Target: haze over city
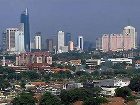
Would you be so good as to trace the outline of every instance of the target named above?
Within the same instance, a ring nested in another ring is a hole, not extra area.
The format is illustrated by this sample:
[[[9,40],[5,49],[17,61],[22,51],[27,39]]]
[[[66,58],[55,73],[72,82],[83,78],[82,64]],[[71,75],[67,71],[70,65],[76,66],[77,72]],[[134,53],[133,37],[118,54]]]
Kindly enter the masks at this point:
[[[138,0],[0,0],[0,14],[1,12],[0,21],[0,30],[1,34],[7,27],[17,27],[17,26],[20,21],[20,16],[21,12],[27,8],[28,8],[30,17],[30,26],[31,36],[34,36],[35,32],[41,32],[42,34],[45,38],[55,34],[60,30],[72,33],[72,35],[75,39],[78,35],[83,35],[85,39],[86,40],[95,41],[95,37],[96,37],[105,33],[121,33],[123,29],[124,26],[128,25],[128,21],[129,19],[131,25],[135,27],[139,36],[140,28],[139,20],[140,18],[140,5],[139,7],[140,1]]]
[[[140,105],[140,35],[139,37],[140,29],[140,0],[0,0],[0,75],[0,105]]]

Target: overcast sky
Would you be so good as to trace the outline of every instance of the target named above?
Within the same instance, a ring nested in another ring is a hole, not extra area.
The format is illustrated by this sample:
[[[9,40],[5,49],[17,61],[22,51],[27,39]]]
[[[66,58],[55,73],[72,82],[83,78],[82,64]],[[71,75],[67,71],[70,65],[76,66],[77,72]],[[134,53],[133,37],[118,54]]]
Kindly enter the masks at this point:
[[[25,8],[29,8],[30,20],[30,26],[31,36],[33,36],[35,32],[41,31],[45,39],[52,35],[57,33],[57,31],[61,30],[65,32],[70,32],[72,33],[74,38],[75,38],[79,35],[83,35],[86,40],[95,41],[95,38],[99,36],[104,33],[121,33],[123,29],[124,26],[128,25],[128,20],[130,20],[131,25],[135,27],[138,32],[138,36],[140,32],[140,0],[0,0],[0,31],[2,34],[2,31],[9,27],[16,27],[20,21],[20,16],[21,12],[25,10]]]

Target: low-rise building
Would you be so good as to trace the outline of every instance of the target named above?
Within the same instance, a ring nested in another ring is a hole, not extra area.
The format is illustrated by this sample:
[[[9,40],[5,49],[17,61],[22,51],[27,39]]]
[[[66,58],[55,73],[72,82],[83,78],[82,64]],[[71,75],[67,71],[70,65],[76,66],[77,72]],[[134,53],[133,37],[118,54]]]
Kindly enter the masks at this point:
[[[140,69],[140,60],[136,60],[138,61],[135,61],[135,67],[136,69]]]
[[[16,58],[16,65],[27,65],[35,63],[45,63],[51,65],[52,63],[52,57],[51,57],[49,52],[32,52],[34,53],[30,52],[25,52],[27,53],[22,53],[17,55]]]
[[[96,81],[94,86],[97,86],[102,88],[101,94],[108,96],[114,96],[115,94],[115,89],[127,86],[130,84],[130,80],[128,79],[120,79],[117,78],[113,79],[108,79]]]
[[[126,62],[128,64],[132,64],[132,59],[126,58],[109,58],[108,61],[110,61],[114,64],[115,63],[121,63]]]
[[[108,96],[114,96],[115,94],[115,90],[118,88],[116,87],[101,87],[102,89],[101,94]]]
[[[75,66],[80,65],[81,65],[81,60],[79,59],[75,60],[71,60],[69,61],[70,63],[71,64]]]
[[[83,84],[81,83],[70,82],[72,83],[67,83],[63,85],[63,89],[68,90],[76,88],[80,88],[83,87]]]
[[[95,67],[100,65],[102,63],[101,60],[102,59],[87,59],[86,62],[86,66],[90,68],[90,69],[94,69]]]
[[[130,80],[128,79],[120,79],[116,78],[114,79],[110,79],[100,80],[98,86],[101,87],[107,87],[105,86],[110,87],[121,87],[128,86],[130,84]]]

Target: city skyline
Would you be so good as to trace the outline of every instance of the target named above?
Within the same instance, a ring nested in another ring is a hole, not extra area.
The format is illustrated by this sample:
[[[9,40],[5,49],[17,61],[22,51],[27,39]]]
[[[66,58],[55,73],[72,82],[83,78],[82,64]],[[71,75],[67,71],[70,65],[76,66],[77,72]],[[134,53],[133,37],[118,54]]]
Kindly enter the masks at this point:
[[[130,24],[136,28],[138,33],[140,32],[140,27],[138,19],[140,18],[139,14],[140,12],[139,6],[140,2],[139,0],[132,1],[130,0],[114,0],[116,1],[108,0],[103,1],[99,0],[94,0],[96,1],[90,0],[58,0],[47,0],[49,1],[44,0],[40,1],[36,0],[23,0],[25,1],[15,0],[11,1],[7,0],[1,0],[0,3],[0,8],[1,14],[2,12],[0,23],[1,21],[0,29],[1,35],[4,29],[10,27],[16,27],[20,20],[19,16],[24,9],[25,11],[25,7],[29,9],[31,34],[32,38],[30,39],[33,39],[34,33],[39,31],[40,32],[41,32],[44,37],[47,38],[53,35],[53,34],[57,34],[58,31],[61,30],[65,32],[71,32],[74,37],[75,40],[78,35],[82,35],[87,40],[94,41],[95,43],[95,37],[97,37],[102,34],[107,33],[120,33],[120,31],[123,27],[128,25],[129,24],[128,19],[130,22]],[[4,5],[9,5],[7,9],[7,6]]]

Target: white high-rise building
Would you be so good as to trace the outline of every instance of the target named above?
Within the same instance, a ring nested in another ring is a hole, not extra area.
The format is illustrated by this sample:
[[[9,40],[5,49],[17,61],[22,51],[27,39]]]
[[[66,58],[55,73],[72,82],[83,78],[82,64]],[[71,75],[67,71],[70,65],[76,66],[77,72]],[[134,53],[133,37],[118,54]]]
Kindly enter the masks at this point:
[[[6,48],[8,52],[15,52],[15,34],[18,30],[18,28],[7,28],[6,31]]]
[[[37,49],[41,50],[41,33],[39,32],[37,32],[34,39],[35,41],[35,49]]]
[[[136,29],[132,26],[126,26],[125,28],[124,26],[123,35],[126,36],[131,36],[131,38],[129,39],[131,39],[129,43],[131,48],[136,49],[137,47],[137,34]]]
[[[83,50],[83,36],[78,36],[78,48],[81,50]]]
[[[62,49],[64,46],[64,32],[63,31],[59,31],[58,33],[57,40],[57,49],[58,53],[64,52],[62,50]]]
[[[16,53],[20,53],[25,52],[24,41],[24,24],[22,23],[20,23],[18,29],[19,30],[15,32],[15,51]]]

